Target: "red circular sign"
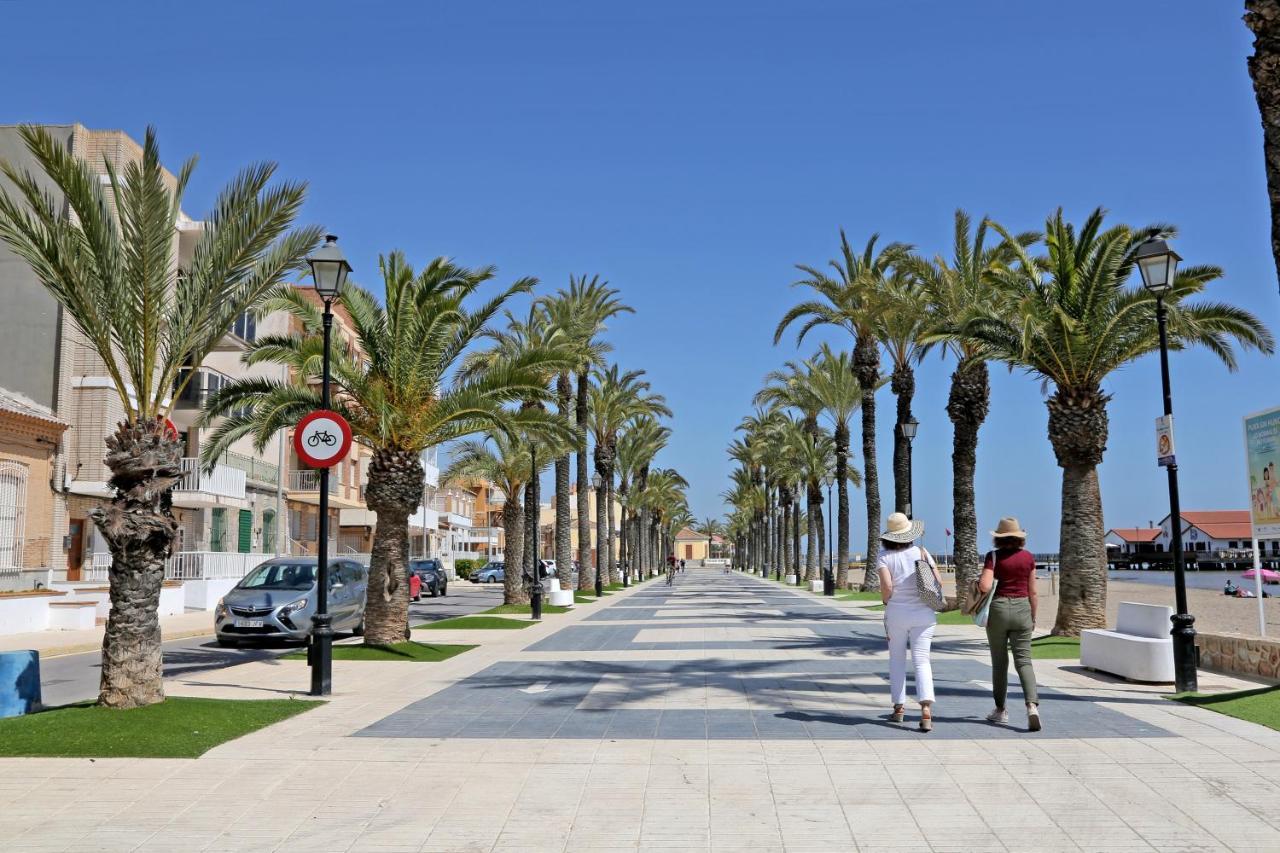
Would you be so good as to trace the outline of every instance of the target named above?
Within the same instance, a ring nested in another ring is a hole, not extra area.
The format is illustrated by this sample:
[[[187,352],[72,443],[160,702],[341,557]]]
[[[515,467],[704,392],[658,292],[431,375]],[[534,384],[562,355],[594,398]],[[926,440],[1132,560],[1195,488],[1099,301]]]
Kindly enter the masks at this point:
[[[328,468],[345,458],[351,448],[352,434],[349,424],[340,414],[329,410],[317,410],[303,417],[296,426],[293,437],[293,443],[296,454],[303,463],[313,468]]]

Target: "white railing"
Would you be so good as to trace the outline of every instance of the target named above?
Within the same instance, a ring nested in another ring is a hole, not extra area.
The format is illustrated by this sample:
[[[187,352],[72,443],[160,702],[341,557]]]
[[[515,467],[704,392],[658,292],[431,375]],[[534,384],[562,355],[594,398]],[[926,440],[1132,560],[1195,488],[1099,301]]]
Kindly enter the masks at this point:
[[[498,545],[500,529],[495,527],[481,527],[475,528],[465,529],[459,532],[457,539],[461,543],[475,544]]]
[[[289,481],[289,488],[294,491],[311,492],[319,492],[320,472],[316,470],[295,470],[290,472]],[[340,478],[332,472],[329,478],[329,494],[337,494],[340,484]]]
[[[189,551],[176,553],[166,561],[165,580],[190,580],[235,579],[243,577],[259,564],[273,558],[272,554],[204,551]],[[92,563],[85,580],[106,582],[111,561],[110,553],[99,552],[93,554]]]
[[[196,492],[238,499],[245,498],[246,471],[217,463],[211,473],[203,470],[198,458],[182,458],[181,463],[182,477],[174,487],[174,492]]]

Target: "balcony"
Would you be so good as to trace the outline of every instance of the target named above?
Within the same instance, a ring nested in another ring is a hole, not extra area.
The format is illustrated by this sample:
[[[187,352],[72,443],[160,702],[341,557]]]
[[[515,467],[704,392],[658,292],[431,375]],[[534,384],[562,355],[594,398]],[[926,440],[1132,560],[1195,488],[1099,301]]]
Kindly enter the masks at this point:
[[[274,487],[279,481],[279,470],[278,466],[248,455],[227,451],[223,455],[220,461],[226,466],[240,470],[244,472],[248,481],[256,484]]]
[[[467,545],[484,545],[495,549],[499,543],[499,537],[502,532],[501,528],[495,527],[479,527],[460,531],[455,538],[456,542]]]
[[[165,580],[178,580],[240,579],[255,567],[272,558],[272,554],[205,551],[184,551],[173,554],[165,563]],[[85,570],[84,580],[107,581],[112,558],[109,553],[98,552],[93,554],[91,563]]]
[[[182,477],[174,487],[172,495],[174,506],[189,508],[208,507],[224,505],[230,500],[243,500],[245,496],[246,472],[218,463],[211,472],[203,470],[199,459],[188,457],[181,460]]]
[[[218,371],[205,367],[194,368],[186,367],[180,369],[174,387],[175,392],[186,381],[185,387],[174,398],[171,418],[180,430],[191,428],[201,413],[209,396],[232,381],[230,377]]]
[[[286,489],[288,499],[315,505],[319,505],[320,487],[320,474],[318,470],[302,469],[289,472]],[[337,473],[331,471],[328,485],[329,503],[332,508],[363,508],[362,496],[360,487],[343,484]]]

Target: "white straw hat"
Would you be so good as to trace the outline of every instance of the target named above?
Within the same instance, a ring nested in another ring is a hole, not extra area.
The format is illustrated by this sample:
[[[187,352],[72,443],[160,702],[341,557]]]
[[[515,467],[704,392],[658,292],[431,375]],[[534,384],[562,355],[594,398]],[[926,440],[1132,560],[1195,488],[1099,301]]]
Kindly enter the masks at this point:
[[[1002,517],[995,530],[991,531],[991,535],[996,538],[1014,537],[1024,539],[1028,538],[1027,532],[1021,528],[1019,521],[1014,517]]]
[[[924,532],[923,522],[911,519],[903,513],[895,512],[889,516],[886,522],[886,528],[881,535],[881,539],[897,543],[909,543],[919,538]]]

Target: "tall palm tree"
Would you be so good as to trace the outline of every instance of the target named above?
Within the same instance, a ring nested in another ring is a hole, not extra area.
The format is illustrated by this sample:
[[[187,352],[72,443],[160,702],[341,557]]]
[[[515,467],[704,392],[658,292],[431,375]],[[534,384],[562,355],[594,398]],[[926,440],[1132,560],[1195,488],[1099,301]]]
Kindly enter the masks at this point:
[[[794,284],[812,289],[818,298],[800,303],[787,311],[774,333],[775,345],[793,322],[804,319],[797,337],[797,344],[815,327],[832,324],[849,332],[854,338],[853,363],[862,393],[862,437],[867,518],[867,568],[862,586],[865,591],[879,589],[879,575],[874,569],[877,535],[881,519],[875,441],[875,391],[880,383],[880,357],[877,334],[878,310],[874,296],[882,291],[885,277],[892,268],[910,253],[910,245],[893,243],[876,252],[877,234],[870,238],[861,254],[855,253],[842,229],[840,257],[829,262],[836,275],[831,276],[813,267],[799,265],[805,277]]]
[[[693,529],[708,539],[708,547],[707,551],[708,559],[710,559],[712,554],[712,549],[715,537],[723,535],[724,529],[723,523],[718,518],[712,517],[707,517],[697,524]]]
[[[823,535],[824,519],[822,483],[831,477],[835,464],[835,445],[830,434],[820,427],[816,433],[805,429],[794,429],[787,434],[787,452],[794,469],[805,482],[818,482],[818,487],[810,495],[808,510],[806,575],[805,580],[810,581],[819,577],[823,564],[823,556],[826,545]]]
[[[1111,373],[1158,348],[1155,299],[1141,287],[1129,284],[1138,247],[1148,236],[1171,237],[1175,229],[1165,224],[1136,229],[1122,224],[1103,229],[1104,211],[1094,210],[1078,229],[1063,218],[1061,209],[1047,219],[1045,231],[1046,257],[1034,257],[1010,235],[1004,234],[1016,259],[1013,268],[997,276],[1011,303],[1001,311],[967,320],[960,334],[984,345],[991,357],[1028,370],[1054,389],[1048,400],[1048,435],[1063,473],[1060,543],[1062,580],[1054,634],[1076,636],[1082,629],[1104,626],[1107,573],[1102,509],[1097,467],[1102,461],[1108,435],[1107,394],[1101,386]],[[1218,356],[1230,371],[1237,366],[1232,342],[1270,354],[1275,342],[1266,327],[1249,312],[1223,303],[1186,302],[1223,274],[1216,266],[1194,266],[1179,270],[1173,290],[1166,297],[1170,346],[1176,350],[1199,344]]]
[[[966,317],[998,313],[1001,290],[995,286],[997,274],[1013,260],[1011,245],[1030,246],[1040,238],[1036,231],[1014,235],[1012,241],[986,241],[990,221],[985,218],[974,229],[966,211],[956,210],[952,259],[936,257],[931,261],[916,257],[911,262],[929,303],[931,338],[940,341],[957,362],[951,377],[946,411],[953,425],[952,463],[954,558],[957,592],[961,606],[965,606],[969,589],[980,569],[975,498],[976,453],[979,430],[989,413],[990,391],[986,349],[980,341],[947,333],[947,329],[962,327]]]
[[[765,383],[754,399],[755,405],[789,408],[798,412],[801,417],[801,428],[815,437],[819,432],[819,418],[823,410],[823,403],[813,393],[810,384],[811,364],[787,361],[782,369],[773,371],[765,377]],[[815,518],[820,518],[822,498],[820,484],[825,472],[814,474],[804,480],[809,516]],[[818,550],[809,549],[806,559],[805,579],[812,579],[817,571]]]
[[[1254,35],[1254,54],[1248,58],[1247,63],[1262,121],[1264,164],[1270,200],[1272,254],[1278,277],[1280,277],[1280,34],[1280,0],[1245,0],[1244,21]]]
[[[614,478],[618,434],[628,421],[643,416],[671,416],[662,396],[650,392],[650,383],[641,379],[645,371],[624,372],[615,364],[606,370],[598,371],[589,392],[589,426],[594,444],[595,471],[601,477],[604,495],[597,495],[597,561],[604,560],[601,576],[607,576],[613,584],[619,580],[614,560],[615,533],[613,519]]]
[[[833,427],[835,461],[834,474],[838,500],[836,526],[837,546],[837,585],[842,589],[846,587],[848,580],[849,546],[849,500],[848,487],[851,476],[849,461],[849,421],[864,400],[861,385],[850,356],[845,352],[836,353],[825,343],[815,358],[810,361],[809,388],[814,397],[821,402],[825,414],[830,418]],[[874,558],[869,549],[866,558],[869,565]]]
[[[878,334],[891,363],[889,386],[896,399],[896,415],[894,433],[893,460],[895,511],[911,514],[911,440],[906,436],[904,427],[913,417],[911,409],[915,391],[914,365],[919,362],[929,346],[927,334],[930,317],[927,298],[911,268],[908,258],[902,258],[884,279],[875,299],[879,311]]]
[[[643,501],[633,500],[645,491],[648,468],[655,456],[667,443],[671,434],[670,428],[660,425],[654,417],[648,414],[631,419],[617,441],[616,466],[619,484],[618,493],[623,515],[621,529],[623,534],[621,560],[626,570],[634,572],[637,578],[642,578],[647,567],[643,531],[647,517],[643,509]],[[635,485],[634,492],[631,485],[634,479]],[[633,535],[628,535],[629,525]]]
[[[409,618],[406,573],[408,516],[420,503],[425,479],[419,456],[427,448],[495,429],[544,431],[551,435],[562,429],[558,421],[537,407],[510,412],[503,406],[545,396],[547,373],[565,362],[562,352],[527,348],[490,364],[485,371],[449,378],[470,345],[481,337],[509,297],[529,291],[535,281],[523,278],[470,311],[465,302],[495,273],[491,267],[469,270],[440,257],[417,274],[398,251],[379,259],[386,296],[385,306],[370,292],[348,281],[339,297],[352,322],[353,351],[334,341],[331,354],[334,408],[350,422],[354,438],[372,449],[365,503],[377,514],[365,608],[365,644],[382,646],[403,640]],[[320,407],[321,312],[298,288],[282,285],[265,304],[293,315],[301,332],[260,338],[245,355],[247,363],[279,363],[291,368],[293,382],[254,378],[231,383],[210,397],[203,417],[206,423],[221,418],[203,455],[209,465],[235,440],[250,435],[260,450],[277,431],[291,427],[303,414]]]
[[[603,356],[609,348],[597,339],[605,331],[607,321],[623,313],[634,313],[632,309],[617,298],[618,292],[597,276],[571,277],[568,290],[561,289],[548,304],[554,323],[567,330],[574,344],[575,362],[566,373],[576,374],[575,424],[578,440],[576,446],[576,476],[579,574],[578,590],[591,589],[595,581],[589,569],[591,553],[588,438],[590,378],[591,368],[603,365]],[[560,469],[557,469],[557,517],[568,504],[560,495]],[[564,381],[557,380],[558,393],[563,394]],[[567,585],[569,579],[562,571],[561,582]],[[563,494],[568,494],[567,482]]]
[[[266,162],[243,170],[220,194],[204,224],[189,266],[179,269],[174,236],[184,191],[196,163],[191,158],[172,177],[164,171],[154,130],[148,127],[140,160],[128,164],[120,173],[104,159],[109,188],[105,188],[93,166],[75,157],[42,127],[22,126],[18,134],[43,173],[40,177],[3,162],[0,167],[13,189],[0,191],[0,237],[29,267],[83,334],[85,346],[97,356],[119,399],[124,417],[106,441],[113,496],[109,506],[90,512],[113,557],[108,576],[111,606],[104,630],[99,705],[126,709],[164,701],[158,606],[166,559],[170,556],[178,527],[171,510],[171,489],[180,477],[181,445],[165,420],[194,372],[182,368],[200,364],[241,314],[254,307],[267,292],[302,266],[305,255],[320,239],[318,228],[290,229],[306,195],[304,183],[271,184],[275,166]],[[55,185],[66,201],[60,201],[45,189]]]

